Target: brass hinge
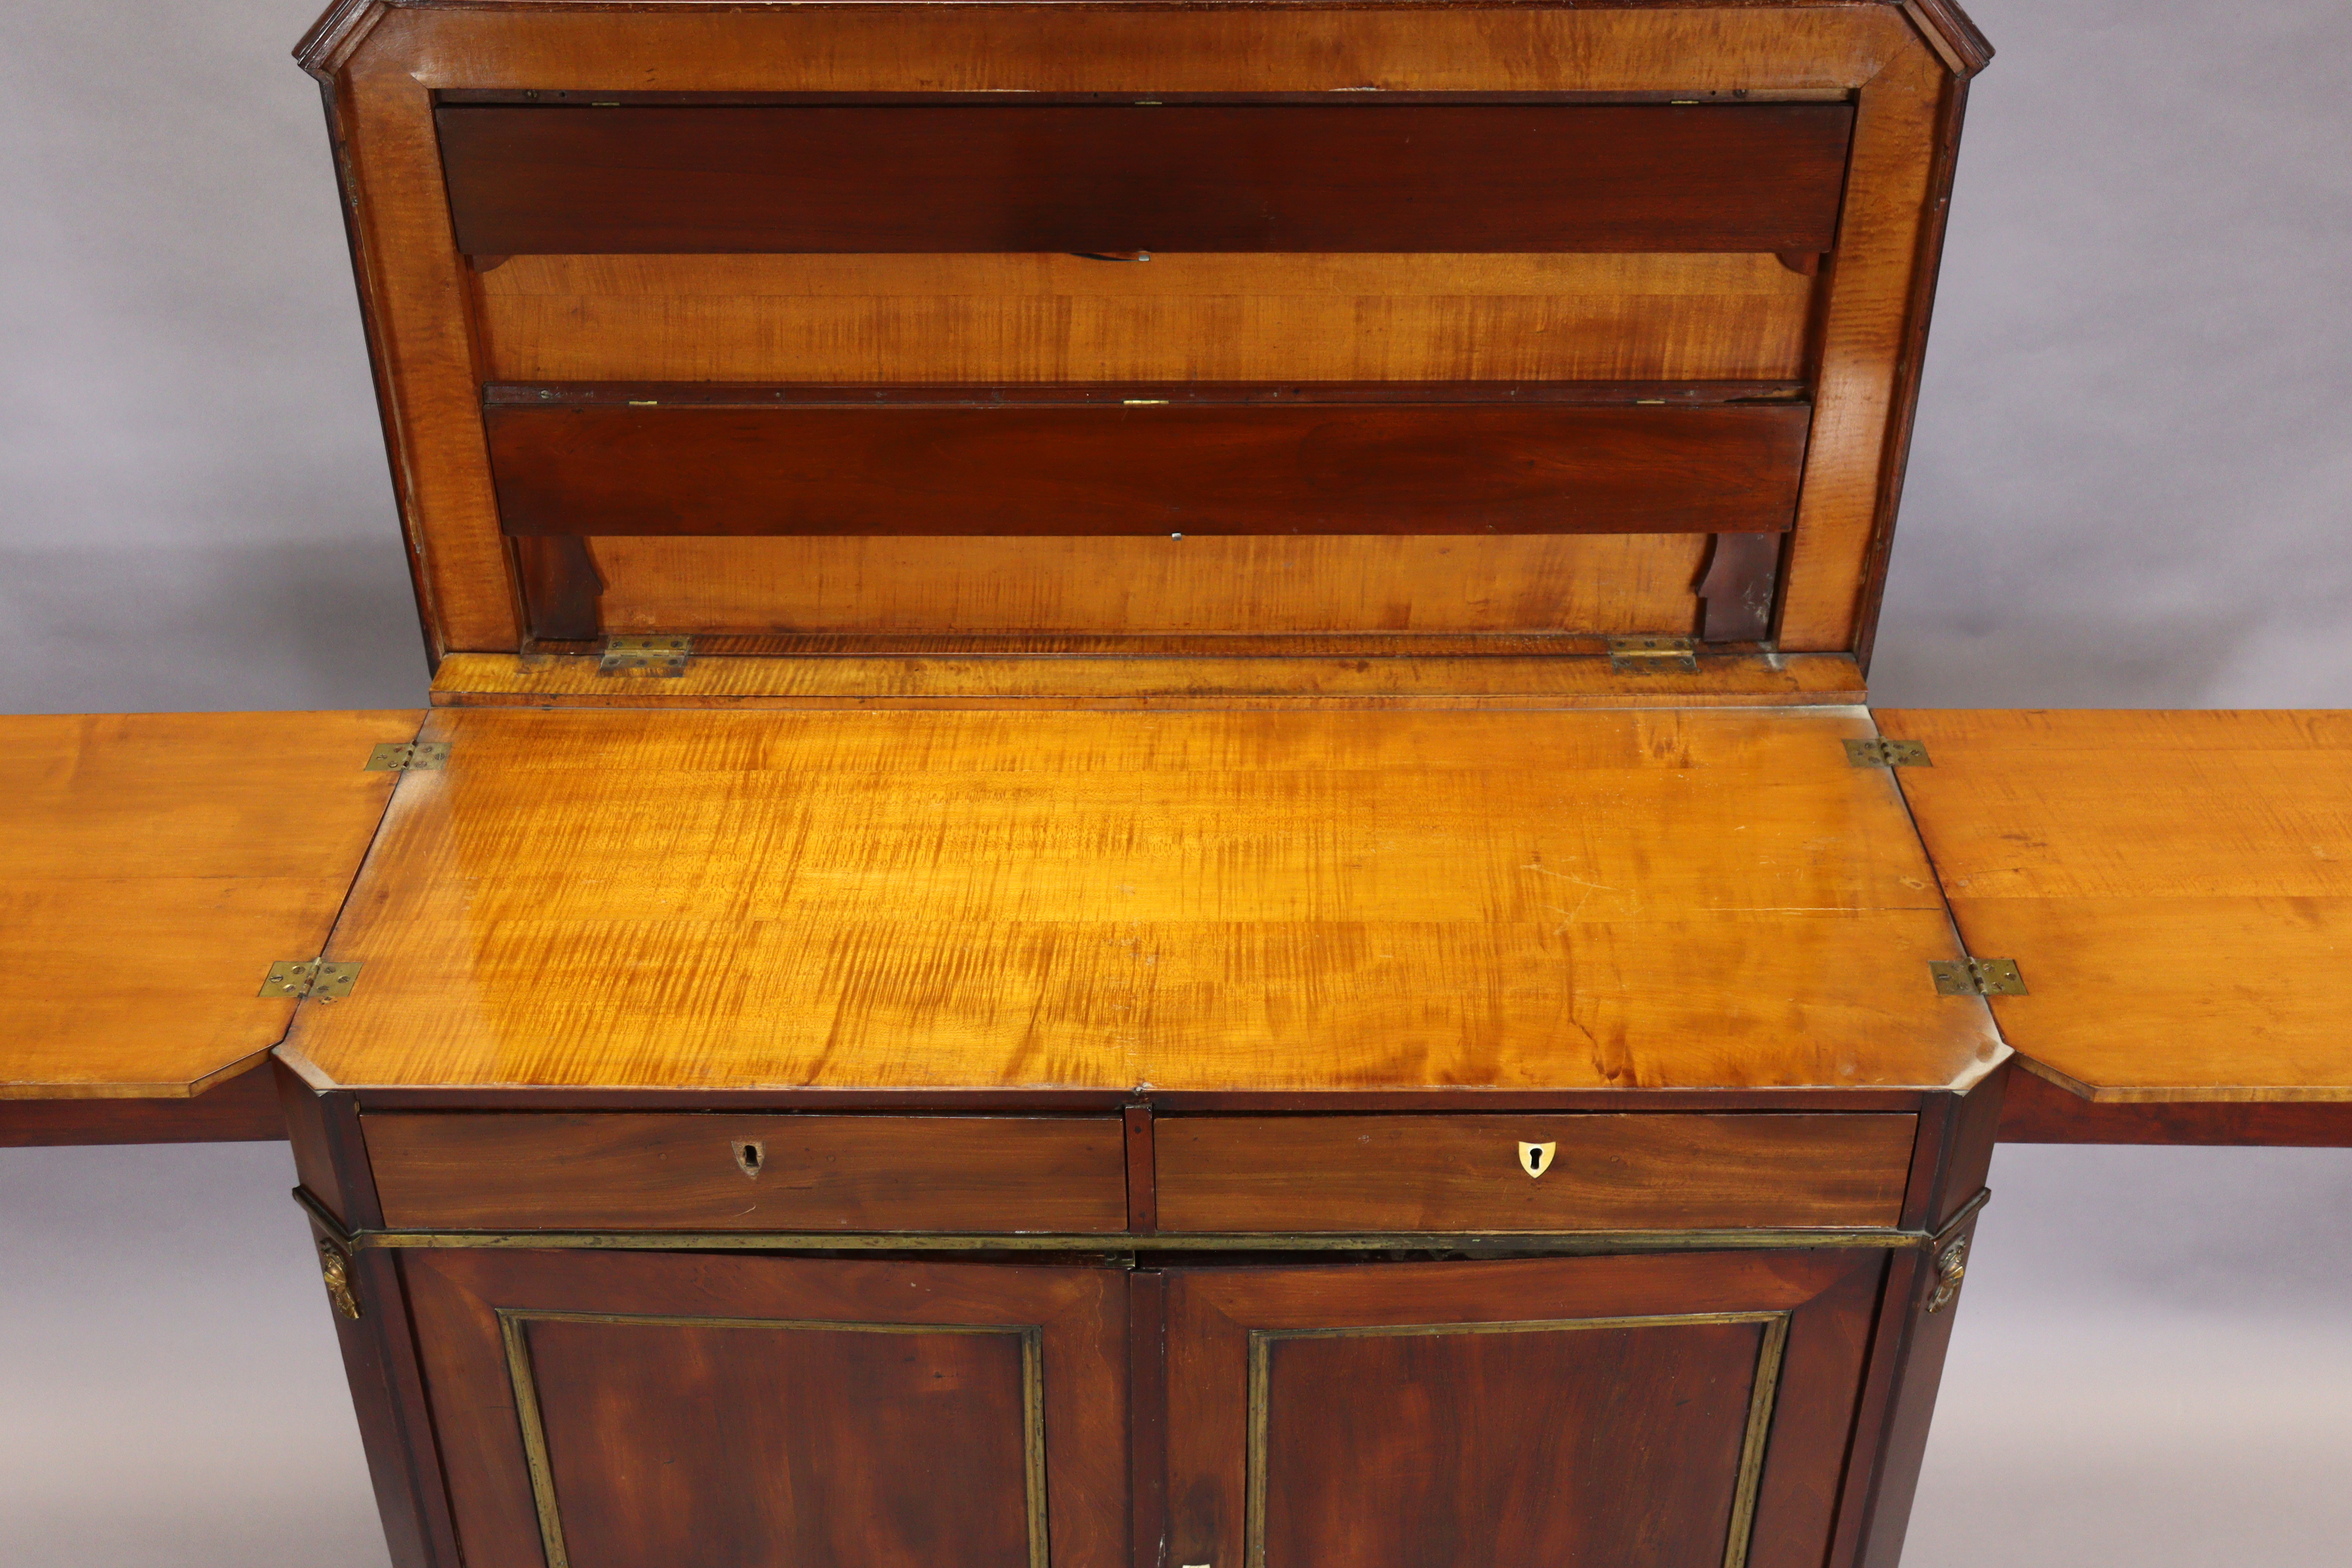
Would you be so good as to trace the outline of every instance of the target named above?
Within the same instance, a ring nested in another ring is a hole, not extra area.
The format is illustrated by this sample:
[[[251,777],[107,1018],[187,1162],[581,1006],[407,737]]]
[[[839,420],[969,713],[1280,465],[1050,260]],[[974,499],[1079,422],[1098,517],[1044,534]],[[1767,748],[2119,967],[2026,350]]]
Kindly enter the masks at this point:
[[[446,767],[451,742],[382,742],[372,750],[362,771],[439,771]]]
[[[1612,674],[1696,673],[1698,667],[1694,639],[1686,637],[1642,636],[1609,637],[1607,644]]]
[[[1957,961],[1929,961],[1937,993],[1943,995],[2021,995],[2029,994],[2015,960],[1969,958]]]
[[[597,673],[604,676],[624,675],[670,678],[682,677],[692,653],[692,637],[682,636],[613,636],[606,640]]]
[[[350,995],[362,964],[358,963],[331,963],[316,958],[309,961],[281,961],[272,964],[258,996],[274,999],[312,999],[324,1003]]]
[[[1846,740],[1843,744],[1850,764],[1856,768],[1877,767],[1932,766],[1931,761],[1924,742],[1886,739]]]

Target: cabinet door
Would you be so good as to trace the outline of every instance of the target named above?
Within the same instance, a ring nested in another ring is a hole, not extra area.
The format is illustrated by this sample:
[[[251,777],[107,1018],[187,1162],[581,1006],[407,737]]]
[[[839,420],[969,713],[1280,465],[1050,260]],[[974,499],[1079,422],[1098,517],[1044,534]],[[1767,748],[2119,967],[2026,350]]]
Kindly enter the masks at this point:
[[[467,1568],[1114,1568],[1127,1547],[1125,1279],[1117,1269],[654,1253],[448,1251],[408,1253],[403,1265],[461,1552]]]
[[[1254,1568],[1818,1568],[1827,1551],[1884,1253],[1818,1251],[1183,1271],[1168,1277],[1168,1565]]]

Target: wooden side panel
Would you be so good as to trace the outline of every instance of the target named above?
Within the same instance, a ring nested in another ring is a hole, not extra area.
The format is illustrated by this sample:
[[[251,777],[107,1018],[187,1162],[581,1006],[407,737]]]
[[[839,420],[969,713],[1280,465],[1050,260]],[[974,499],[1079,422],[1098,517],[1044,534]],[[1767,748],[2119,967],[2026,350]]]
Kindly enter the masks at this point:
[[[1160,1119],[1156,1141],[1162,1229],[1213,1231],[1422,1231],[1739,1228],[1757,1226],[1892,1226],[1899,1214],[1916,1119],[1907,1115],[1173,1117]]]
[[[1041,104],[1001,101],[979,104],[619,107],[445,105],[436,114],[459,249],[469,254],[1405,251],[1827,252],[1833,243],[1853,111],[1849,104],[1648,105],[1324,103]]]
[[[1519,406],[1507,404],[1034,405],[972,400],[975,405],[731,407],[492,406],[486,415],[503,527],[510,534],[760,536],[887,533],[911,536],[1653,532],[1780,531],[1793,517],[1810,409],[1795,404],[1687,407]]]
[[[1998,1131],[2000,1142],[2352,1148],[2352,1101],[2095,1101],[2027,1069],[2010,1073]]]
[[[1826,1554],[1882,1258],[1816,1253],[1773,1257],[1708,1255],[1312,1269],[1179,1270],[1169,1276],[1171,1563],[1344,1563],[1398,1568],[1433,1562],[1819,1564]]]
[[[478,278],[485,379],[501,382],[963,382],[1775,381],[1802,376],[1809,307],[1816,283],[1768,255],[1174,254],[1135,264],[1066,255],[517,256]]]
[[[0,905],[8,910],[8,940],[0,946],[0,1098],[189,1097],[214,1077],[249,1064],[281,1037],[295,1004],[258,995],[272,963],[317,957],[400,774],[362,771],[375,744],[413,739],[424,714],[390,711],[0,717]]]
[[[458,1530],[467,1568],[541,1568],[562,1552],[576,1568],[628,1568],[697,1560],[754,1561],[785,1549],[790,1561],[851,1568],[886,1558],[982,1568],[1127,1568],[1125,1280],[1116,1269],[675,1255],[467,1252],[409,1253],[403,1260]]]
[[[376,1114],[362,1119],[388,1225],[405,1227],[472,1229],[792,1231],[866,1230],[1110,1232],[1126,1227],[1125,1139],[1116,1118]]]
[[[440,710],[430,733],[454,744],[446,770],[409,775],[331,952],[369,967],[351,998],[301,1013],[292,1043],[340,1084],[1219,1090],[1941,1086],[1979,1076],[2001,1057],[1979,1000],[1937,995],[1927,963],[1957,956],[1948,920],[1888,773],[1851,766],[1842,743],[1869,731],[1854,711],[695,711]]]
[[[64,1100],[0,1099],[0,1147],[279,1141],[289,1133],[267,1061],[205,1085],[193,1099],[79,1098]]]
[[[1901,781],[1970,952],[2019,962],[2029,994],[1992,999],[2004,1036],[2036,1066],[2105,1101],[2352,1100],[2352,715],[2337,712],[2042,712],[1896,710],[1877,716],[1886,735],[1926,742],[1934,766],[1901,770]]]

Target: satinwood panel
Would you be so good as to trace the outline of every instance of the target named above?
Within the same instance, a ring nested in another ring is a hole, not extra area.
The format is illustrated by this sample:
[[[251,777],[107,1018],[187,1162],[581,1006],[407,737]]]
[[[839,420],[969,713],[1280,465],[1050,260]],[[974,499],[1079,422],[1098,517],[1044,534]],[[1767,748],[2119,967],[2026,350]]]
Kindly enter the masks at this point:
[[[224,1071],[249,1062],[280,1038],[295,1004],[259,995],[272,963],[317,957],[398,776],[364,768],[375,745],[411,741],[425,715],[416,711],[20,716],[0,718],[0,907],[8,910],[0,963],[0,1098],[187,1097]]]
[[[1606,106],[1526,103],[1045,104],[989,103],[647,106],[443,105],[436,114],[458,249],[470,254],[835,252],[1630,251],[1827,252],[1832,245],[1854,110],[1849,103]]]
[[[1971,953],[2017,960],[2029,994],[1992,999],[2004,1035],[2033,1066],[2103,1100],[2352,1100],[2352,719],[2336,711],[2084,712],[1887,710],[1877,716],[1887,735],[1926,742],[1933,765],[1901,769],[1900,777]]]
[[[1979,999],[1937,995],[1927,963],[1958,956],[1955,937],[1889,773],[1851,766],[1841,742],[1872,732],[1862,711],[1164,712],[557,710],[441,709],[429,734],[453,745],[444,771],[405,774],[330,955],[367,966],[352,996],[299,1016],[292,1043],[340,1083],[1126,1090],[1942,1086],[1979,1077],[2003,1055]]]
[[[1792,1568],[1822,1561],[1834,1513],[1883,1255],[1821,1252],[1776,1256],[1711,1254],[1337,1268],[1173,1270],[1169,1275],[1168,1562],[1244,1563],[1247,1568],[1421,1568],[1431,1563],[1654,1564],[1660,1568]]]
[[[457,1528],[468,1568],[660,1568],[693,1562],[866,1568],[878,1562],[1001,1568],[1127,1568],[1125,1279],[1117,1269],[1082,1266],[1008,1267],[751,1257],[461,1251],[409,1253],[403,1262]]]
[[[1056,254],[964,255],[516,256],[476,278],[486,382],[880,383],[1533,381],[1771,381],[1802,376],[1809,307],[1818,283],[1767,254],[1165,254],[1138,263]]]

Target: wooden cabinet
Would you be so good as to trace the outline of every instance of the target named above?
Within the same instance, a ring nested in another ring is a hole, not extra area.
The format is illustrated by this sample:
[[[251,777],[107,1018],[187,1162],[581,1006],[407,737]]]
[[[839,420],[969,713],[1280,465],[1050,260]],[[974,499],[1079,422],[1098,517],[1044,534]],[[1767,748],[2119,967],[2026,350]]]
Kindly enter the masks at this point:
[[[31,917],[0,951],[0,1138],[250,1128],[271,1065],[399,1568],[1893,1568],[2015,1049],[2035,1128],[2077,1135],[2048,1099],[2291,1101],[2305,1140],[2346,1131],[2344,756],[2341,716],[2210,721],[1870,713],[1864,687],[1967,84],[1989,51],[1950,4],[728,5],[339,2],[299,51],[322,85],[435,684],[431,712],[0,722],[0,889]],[[173,1123],[149,1103],[246,1087]]]
[[[879,1561],[982,1568],[1114,1568],[1126,1561],[1126,1279],[1116,1268],[599,1252],[508,1252],[483,1248],[409,1253],[401,1261],[459,1552],[469,1568],[657,1568],[690,1561],[861,1568]]]

